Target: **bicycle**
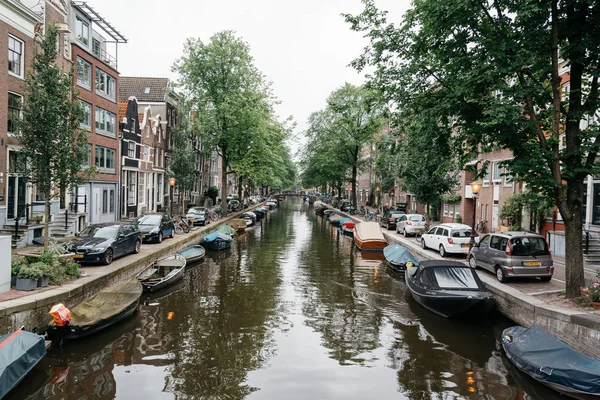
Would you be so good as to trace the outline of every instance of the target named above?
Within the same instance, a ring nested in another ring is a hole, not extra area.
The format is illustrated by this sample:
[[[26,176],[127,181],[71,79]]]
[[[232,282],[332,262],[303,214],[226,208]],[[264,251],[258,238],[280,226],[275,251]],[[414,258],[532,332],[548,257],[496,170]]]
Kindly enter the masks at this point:
[[[209,218],[213,221],[215,221],[221,218],[222,216],[222,212],[220,208],[216,208],[210,209],[208,211],[208,218]]]
[[[177,217],[173,219],[174,225],[174,230],[176,234],[180,234],[189,233],[190,229],[188,224],[184,218],[182,217]]]
[[[483,219],[481,219],[477,222],[476,223],[475,228],[476,232],[484,232],[485,228],[485,225],[487,221],[483,221]]]

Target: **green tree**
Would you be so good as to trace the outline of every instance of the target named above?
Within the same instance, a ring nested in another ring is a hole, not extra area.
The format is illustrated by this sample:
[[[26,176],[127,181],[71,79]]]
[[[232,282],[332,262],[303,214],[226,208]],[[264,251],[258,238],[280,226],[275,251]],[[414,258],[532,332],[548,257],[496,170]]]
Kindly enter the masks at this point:
[[[18,125],[19,129],[15,136],[23,146],[19,153],[26,159],[25,169],[31,183],[35,184],[37,192],[42,194],[45,200],[44,249],[48,248],[50,201],[63,189],[84,182],[92,170],[81,171],[89,155],[88,138],[86,133],[78,128],[83,111],[77,101],[77,93],[73,88],[73,72],[65,73],[56,62],[58,33],[56,26],[50,24],[36,47],[31,67],[28,72],[24,84],[26,95],[22,119]]]
[[[443,2],[432,0],[414,0],[400,27],[387,22],[386,13],[377,9],[373,0],[363,0],[366,9],[359,16],[345,15],[354,30],[366,32],[371,43],[364,54],[353,63],[358,70],[372,64],[376,69],[371,81],[400,112],[425,96],[436,97],[437,111],[451,120],[458,157],[464,162],[478,158],[478,154],[498,147],[510,149],[515,157],[505,163],[515,180],[527,183],[532,190],[551,198],[558,207],[565,223],[566,237],[566,288],[568,298],[579,296],[584,280],[582,239],[584,180],[590,174],[597,173],[596,159],[600,145],[600,136],[597,123],[582,129],[579,122],[595,117],[599,107],[598,85],[600,54],[600,6],[596,0],[551,0],[547,2],[528,0],[513,2],[462,0]],[[562,79],[569,76],[569,94],[562,90]]]
[[[191,129],[192,125],[189,117],[189,113],[186,109],[185,105],[181,105],[179,114],[180,118],[178,122],[172,129],[173,144],[173,148],[167,169],[170,177],[174,177],[180,193],[185,200],[185,193],[193,189],[194,183],[197,178],[196,150],[193,145],[194,144],[193,135]],[[185,213],[185,203],[182,211]]]

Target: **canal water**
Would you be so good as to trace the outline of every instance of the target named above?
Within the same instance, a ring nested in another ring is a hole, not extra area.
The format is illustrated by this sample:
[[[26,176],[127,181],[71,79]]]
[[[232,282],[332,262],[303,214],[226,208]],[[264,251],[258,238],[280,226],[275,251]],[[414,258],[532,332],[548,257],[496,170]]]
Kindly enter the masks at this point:
[[[499,338],[503,329],[512,323],[496,313],[487,320],[464,322],[441,318],[423,309],[412,300],[400,276],[390,276],[380,254],[361,254],[352,244],[351,238],[342,235],[300,199],[288,198],[261,223],[236,239],[231,249],[223,252],[209,252],[204,262],[188,267],[184,281],[176,286],[144,298],[136,314],[130,319],[100,334],[53,349],[9,398],[18,399],[311,399],[557,399],[561,397],[513,369],[502,354]]]

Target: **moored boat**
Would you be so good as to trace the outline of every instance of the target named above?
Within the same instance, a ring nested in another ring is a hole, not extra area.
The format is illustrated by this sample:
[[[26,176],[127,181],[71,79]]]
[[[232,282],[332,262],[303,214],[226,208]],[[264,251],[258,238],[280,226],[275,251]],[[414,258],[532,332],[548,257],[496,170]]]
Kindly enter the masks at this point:
[[[474,269],[460,262],[443,260],[421,261],[417,267],[407,269],[405,273],[405,279],[412,296],[419,304],[433,312],[448,318],[453,317],[478,317],[485,316],[494,304],[492,296],[482,283]]]
[[[341,221],[343,217],[339,215],[336,214],[334,215],[329,216],[328,220],[332,226],[337,227],[339,227],[340,221]]]
[[[20,329],[20,330],[0,336],[0,398],[2,398],[23,380],[26,376],[45,355],[46,353],[45,341],[43,336],[29,332]]]
[[[344,234],[351,236],[353,236],[353,232],[356,225],[355,221],[349,220],[344,222],[341,225],[341,229]]]
[[[379,225],[377,222],[362,222],[355,225],[354,232],[354,244],[362,251],[376,251],[381,252],[387,245],[387,243]]]
[[[223,234],[231,236],[235,234],[236,231],[230,226],[226,224],[223,224],[217,228],[217,231]]]
[[[204,237],[203,242],[205,246],[211,249],[216,250],[222,250],[231,247],[231,242],[232,244],[233,238],[229,235],[227,235],[218,231],[214,231]]]
[[[261,208],[258,208],[252,211],[255,214],[256,218],[256,222],[258,222],[262,220],[266,215],[267,211]]]
[[[502,345],[508,359],[520,370],[539,382],[559,392],[578,399],[600,399],[600,361],[595,360],[580,353],[536,325],[529,328],[516,326],[505,329],[502,334]]]
[[[195,246],[190,246],[180,251],[177,253],[184,257],[186,261],[186,265],[200,261],[205,255],[206,251],[203,246],[199,245],[193,245]]]
[[[127,279],[105,288],[93,296],[85,300],[70,310],[70,322],[64,326],[58,326],[51,322],[47,331],[49,340],[75,339],[87,336],[93,334],[126,318],[135,312],[144,288],[137,278],[133,279]]]
[[[246,220],[245,220],[241,218],[236,218],[228,221],[227,224],[228,225],[237,231],[243,231],[247,228]]]
[[[405,247],[398,244],[390,244],[384,248],[383,252],[390,269],[396,272],[404,272],[407,267],[407,263],[412,263],[412,266],[416,266],[420,263],[420,259],[415,256]]]
[[[138,278],[142,284],[145,292],[150,292],[157,291],[173,284],[183,278],[186,264],[186,259],[180,254],[175,254],[160,259],[156,261],[139,275]]]

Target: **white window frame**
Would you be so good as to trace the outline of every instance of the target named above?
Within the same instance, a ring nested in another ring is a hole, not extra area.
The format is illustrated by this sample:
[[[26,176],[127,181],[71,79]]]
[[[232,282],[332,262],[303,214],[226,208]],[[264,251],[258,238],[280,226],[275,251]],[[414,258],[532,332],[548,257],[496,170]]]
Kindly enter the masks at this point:
[[[127,171],[128,180],[127,185],[127,201],[128,205],[134,205],[136,204],[137,196],[137,173],[134,171]]]
[[[490,181],[490,165],[488,165],[486,169],[486,171],[483,177],[483,182],[482,187],[489,187]]]
[[[92,55],[93,53],[96,57],[100,58],[102,49],[101,46],[101,42],[97,39],[92,37],[92,45],[91,50],[92,48]],[[98,52],[95,51],[95,46],[96,42],[98,44],[97,49],[98,47]]]
[[[499,161],[495,161],[491,163],[492,171],[492,180],[494,183],[498,183],[502,181],[502,170],[500,166],[500,162]]]
[[[78,15],[76,15],[75,30],[75,34],[76,40],[82,44],[86,47],[89,47],[90,39],[90,25],[88,21],[82,17]],[[80,36],[79,28],[81,24],[81,27],[85,26],[85,27],[87,31],[87,34],[84,38],[83,33],[83,28]]]
[[[116,115],[109,111],[102,108],[96,106],[96,110],[95,114],[96,118],[95,123],[95,133],[113,138],[117,137],[116,136]],[[108,130],[109,124],[112,124],[112,130]],[[99,127],[100,123],[104,125],[104,127]]]
[[[145,205],[145,189],[146,173],[143,172],[139,172],[138,175],[137,189],[138,203],[140,205]]]
[[[143,152],[143,160],[147,162],[151,161],[150,160],[150,146],[146,145],[144,145]]]
[[[96,93],[104,97],[114,101],[116,97],[116,78],[101,69],[96,67],[95,81],[96,87]],[[99,79],[99,75],[104,81],[104,88],[101,88]],[[110,90],[112,86],[112,91]]]
[[[77,58],[77,82],[78,86],[82,87],[91,91],[92,85],[92,64],[83,58],[79,56]],[[80,61],[85,65],[89,66],[88,73],[88,83],[86,84],[85,82],[81,81],[79,77],[80,67]]]
[[[443,214],[444,216],[448,216],[449,212],[449,207],[448,203],[444,203],[444,210]]]
[[[86,146],[86,147],[88,151],[88,156],[86,160],[82,163],[81,167],[84,168],[89,168],[92,164],[92,145],[88,143]]]
[[[449,205],[449,217],[454,217],[454,203],[450,204]]]
[[[134,141],[128,141],[127,150],[127,157],[131,159],[136,159],[136,157],[137,143]],[[131,156],[131,150],[133,150],[133,156]]]
[[[455,217],[459,216],[460,214],[460,201],[459,203],[455,203],[454,207],[454,211]]]
[[[14,136],[15,132],[9,131],[8,127],[8,123],[9,119],[8,117],[9,111],[8,98],[11,94],[20,98],[20,103],[21,107],[19,109],[19,119],[21,119],[23,114],[23,103],[24,99],[22,95],[18,93],[10,91],[8,91],[7,98],[7,116],[6,123],[7,123],[6,127],[7,131],[7,135],[10,137]]]
[[[79,126],[82,130],[83,129],[90,131],[92,130],[92,115],[93,109],[92,104],[86,101],[79,99],[78,98],[79,103],[83,106],[84,112],[89,106],[88,119],[88,123],[83,123],[85,122],[80,121]]]
[[[14,36],[9,34],[8,37],[8,41],[7,45],[8,47],[7,52],[8,50],[7,56],[7,58],[11,51],[10,46],[10,40],[12,39],[17,42],[20,43],[21,47],[21,52],[19,56],[19,72],[18,74],[14,72],[8,67],[7,67],[9,75],[17,77],[23,79],[24,71],[24,63],[25,45],[24,41],[23,41],[18,38]]]
[[[95,162],[96,168],[99,172],[104,173],[115,173],[116,169],[116,150],[112,148],[96,145],[95,150],[95,157],[97,159],[98,150],[101,150],[103,153],[104,165],[98,165],[98,160],[96,159]],[[112,161],[113,159],[113,167],[107,167],[107,162],[109,150],[113,153]]]

